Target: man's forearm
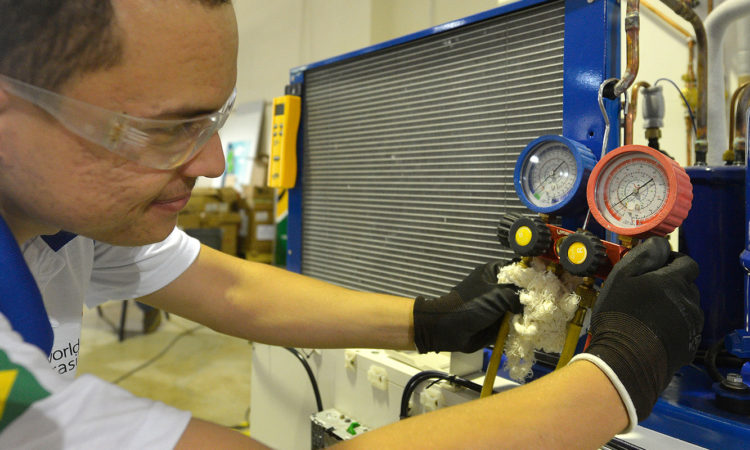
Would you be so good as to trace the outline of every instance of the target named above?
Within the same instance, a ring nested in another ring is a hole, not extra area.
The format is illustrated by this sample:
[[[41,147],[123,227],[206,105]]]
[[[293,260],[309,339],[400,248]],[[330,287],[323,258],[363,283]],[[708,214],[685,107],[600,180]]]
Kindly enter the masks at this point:
[[[510,448],[597,448],[627,426],[627,416],[619,396],[609,380],[596,366],[586,361],[579,361],[526,385],[489,397],[417,416],[366,433],[355,439],[346,442],[345,446],[364,448]]]
[[[414,349],[413,326],[413,300],[395,296],[354,291],[264,264],[254,263],[235,258],[203,246],[197,260],[183,275],[163,289],[142,299],[146,303],[206,325],[218,331],[253,341],[276,345],[318,348],[362,347]]]
[[[529,384],[497,395],[410,418],[366,433],[356,438],[342,443],[341,447],[364,448],[501,448],[598,448],[627,425],[627,417],[619,397],[606,376],[594,365],[586,361],[580,361]],[[203,448],[207,446],[217,446],[223,448],[265,448],[260,444],[232,430],[193,418],[176,448]]]
[[[174,450],[185,450],[215,448],[220,448],[225,450],[236,449],[268,449],[262,444],[253,440],[237,431],[220,425],[194,418],[189,423],[176,446]]]

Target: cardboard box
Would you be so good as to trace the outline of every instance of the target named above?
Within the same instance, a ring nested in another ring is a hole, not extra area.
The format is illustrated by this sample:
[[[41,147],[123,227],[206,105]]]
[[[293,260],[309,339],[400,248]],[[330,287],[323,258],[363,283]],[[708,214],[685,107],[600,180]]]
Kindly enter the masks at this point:
[[[178,215],[177,222],[177,226],[183,229],[200,228],[201,226],[201,213],[191,213],[193,212],[183,213],[182,212]]]
[[[201,215],[201,227],[207,228],[212,227],[219,227],[226,224],[233,224],[235,225],[241,223],[241,217],[239,213],[232,212],[224,213],[220,213],[206,212]]]
[[[268,255],[272,255],[273,251],[275,238],[274,210],[275,198],[276,192],[274,188],[254,186],[247,186],[244,191],[246,205],[247,203],[248,223],[247,238],[245,248],[245,252],[248,259],[256,260],[260,259],[264,261],[272,262],[272,256],[269,261]]]
[[[190,199],[182,212],[201,212],[224,213],[237,210],[237,204],[240,199],[240,194],[233,187],[216,189],[214,188],[195,188],[192,193]]]
[[[273,206],[275,198],[275,189],[269,187],[247,186],[244,192],[247,202],[252,209],[255,209],[262,205],[269,205]]]
[[[207,203],[216,201],[213,197],[208,196],[196,195],[191,195],[191,196],[186,205],[180,212],[183,213],[199,213],[203,212]]]
[[[216,228],[221,230],[221,244],[219,248],[221,251],[233,255],[237,255],[238,251],[238,231],[241,221],[241,215],[235,212],[221,213],[201,212],[203,213],[182,213],[178,215],[178,225],[183,229],[188,229],[192,230],[199,229],[214,229]]]
[[[252,253],[248,252],[246,255],[246,260],[252,261],[269,264],[272,263],[273,255],[270,253]]]
[[[271,223],[272,224],[255,224],[251,227],[251,231],[249,243],[249,247],[246,249],[246,253],[272,253],[275,237],[275,224]]]
[[[272,203],[256,203],[256,204],[250,215],[248,234],[248,245],[246,249],[246,253],[272,253],[276,234],[275,230],[274,211]]]
[[[231,187],[227,187],[223,188],[219,188],[217,194],[217,198],[223,203],[233,206],[240,200],[240,194],[235,188]]]
[[[222,232],[221,251],[225,253],[237,256],[237,230],[238,226],[235,224],[226,224],[220,226]]]

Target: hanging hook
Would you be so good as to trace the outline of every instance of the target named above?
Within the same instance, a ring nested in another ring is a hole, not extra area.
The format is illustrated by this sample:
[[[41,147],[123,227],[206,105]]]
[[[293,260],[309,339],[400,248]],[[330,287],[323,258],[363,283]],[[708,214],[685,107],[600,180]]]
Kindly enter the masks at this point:
[[[616,78],[611,78],[604,81],[600,86],[598,92],[598,103],[605,122],[605,129],[603,139],[602,149],[600,159],[605,156],[608,144],[610,129],[610,121],[603,102],[605,96],[610,99],[616,99],[617,97],[614,93],[614,86],[618,79]],[[604,92],[606,88],[607,92]]]

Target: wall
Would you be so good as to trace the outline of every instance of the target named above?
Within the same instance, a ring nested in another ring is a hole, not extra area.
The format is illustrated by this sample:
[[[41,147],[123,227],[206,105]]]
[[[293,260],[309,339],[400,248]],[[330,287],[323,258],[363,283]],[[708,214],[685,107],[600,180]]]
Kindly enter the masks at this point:
[[[234,4],[239,28],[238,89],[237,104],[265,100],[265,118],[260,140],[259,153],[268,155],[269,143],[266,124],[271,123],[271,99],[284,93],[284,87],[288,81],[290,68],[323,59],[370,45],[370,0],[236,0]],[[264,185],[266,180],[254,175],[252,185]],[[256,174],[263,174],[265,170],[255,170]]]
[[[328,58],[486,10],[509,2],[504,0],[235,0],[235,8],[237,12],[240,35],[238,103],[262,99],[267,102],[266,117],[270,117],[270,102],[274,96],[281,95],[287,81],[290,68]],[[681,77],[686,71],[688,60],[686,38],[641,5],[640,66],[637,80],[643,80],[652,84],[659,78],[669,78],[682,87]],[[686,164],[685,109],[677,90],[665,82],[661,82],[666,102],[666,116],[661,143],[663,148],[672,154],[682,164]],[[692,27],[657,0],[647,0],[650,4],[670,17],[692,33]],[[634,143],[646,144],[643,134],[641,111],[638,112],[634,128]],[[268,154],[268,137],[261,136],[261,152]],[[726,40],[730,46],[735,44],[736,38],[728,35]],[[705,18],[705,6],[699,6],[698,13]],[[623,38],[623,70],[625,55]],[[622,1],[623,17],[626,2]]]
[[[238,22],[240,41],[238,67],[238,104],[260,100],[266,101],[266,124],[270,122],[270,103],[275,96],[282,95],[291,68],[329,58],[452,20],[489,9],[497,5],[496,0],[303,0],[235,0],[235,6]],[[268,155],[269,141],[264,128],[259,152]],[[263,184],[264,180],[255,179],[253,184]]]

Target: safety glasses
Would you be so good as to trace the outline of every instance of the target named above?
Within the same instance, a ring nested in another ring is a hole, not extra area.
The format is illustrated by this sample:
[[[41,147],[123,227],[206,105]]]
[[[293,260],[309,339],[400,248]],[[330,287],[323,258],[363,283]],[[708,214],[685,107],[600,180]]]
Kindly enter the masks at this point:
[[[225,104],[216,112],[184,120],[145,119],[115,112],[52,92],[0,74],[0,88],[41,108],[51,115],[70,131],[121,156],[142,165],[158,169],[172,169],[189,161],[224,124],[232,109],[236,96],[235,88]]]

